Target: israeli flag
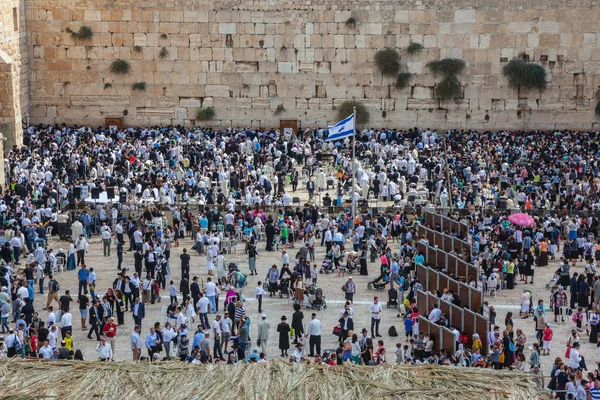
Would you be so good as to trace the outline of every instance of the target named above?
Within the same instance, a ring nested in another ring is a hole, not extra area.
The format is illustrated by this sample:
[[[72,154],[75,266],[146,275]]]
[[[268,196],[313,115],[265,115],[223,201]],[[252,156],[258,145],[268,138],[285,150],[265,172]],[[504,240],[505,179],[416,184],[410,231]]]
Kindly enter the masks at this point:
[[[350,136],[354,136],[355,118],[355,114],[351,114],[351,115],[337,123],[336,125],[328,127],[328,136],[327,141],[331,141],[340,140]]]

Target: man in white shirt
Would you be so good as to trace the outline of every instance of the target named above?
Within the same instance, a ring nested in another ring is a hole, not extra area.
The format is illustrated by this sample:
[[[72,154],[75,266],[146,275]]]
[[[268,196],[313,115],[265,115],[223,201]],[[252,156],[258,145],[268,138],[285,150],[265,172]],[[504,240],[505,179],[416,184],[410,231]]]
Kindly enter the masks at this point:
[[[174,327],[178,330],[181,326],[182,325],[184,325],[186,319],[184,315],[181,311],[181,307],[179,305],[176,310],[176,327]]]
[[[48,334],[48,339],[50,347],[54,350],[56,349],[58,330],[56,325],[52,325]]]
[[[41,357],[45,359],[49,359],[51,358],[53,354],[53,350],[51,346],[50,347],[49,342],[47,339],[44,343],[44,345],[40,348],[38,352]]]
[[[101,236],[103,244],[103,247],[104,257],[109,257],[110,255],[110,249],[112,233],[110,227],[107,226],[106,222],[103,222],[101,228],[100,227],[101,232]]]
[[[313,357],[317,354],[321,354],[321,324],[320,320],[316,318],[316,314],[312,313],[310,322],[307,329],[305,336],[309,338],[309,357]],[[316,346],[316,354],[314,350]]]
[[[221,319],[220,324],[222,332],[222,336],[221,345],[226,353],[227,350],[228,344],[228,342],[231,336],[231,331],[233,322],[231,318],[229,318],[229,314],[226,310],[224,313],[224,317]]]
[[[436,323],[440,320],[442,313],[441,309],[439,308],[438,304],[434,304],[433,309],[430,313],[428,317],[429,321]]]
[[[219,353],[221,359],[224,361],[223,356],[222,358],[221,343],[222,330],[221,327],[221,316],[220,314],[216,316],[216,319],[211,323],[212,332],[214,336],[214,343],[213,352],[215,359]]]
[[[77,252],[77,267],[81,264],[85,264],[85,253],[87,250],[89,245],[87,240],[83,235],[79,235],[79,237],[76,241],[75,244],[75,248]]]
[[[112,349],[109,343],[106,342],[106,337],[103,336],[101,339],[101,343],[99,343],[96,347],[96,349],[98,353],[100,361],[109,361],[113,358],[113,354]]]
[[[136,249],[141,250],[142,250],[143,244],[143,235],[139,228],[140,227],[137,227],[133,234],[135,246]]]
[[[68,311],[62,313],[61,318],[61,335],[62,339],[64,339],[66,335],[67,331],[68,332],[72,335],[72,314]]]
[[[199,294],[200,297],[196,305],[197,307],[200,320],[200,323],[204,329],[208,329],[209,325],[207,314],[208,314],[208,309],[210,302],[206,296],[201,292]]]
[[[211,277],[207,277],[207,282],[205,286],[205,290],[206,296],[208,299],[210,303],[210,312],[215,314],[216,310],[216,299],[217,289],[218,291],[216,284],[212,281]],[[215,340],[217,339],[216,337]]]
[[[383,337],[379,333],[379,327],[381,319],[382,306],[379,303],[378,297],[374,297],[374,303],[370,306],[371,320],[371,337]]]
[[[293,357],[295,362],[301,362],[303,357],[302,356],[302,350],[303,346],[302,343],[298,343],[296,346],[296,348],[293,353],[292,356]]]
[[[17,291],[17,296],[22,300],[29,298],[29,293],[27,288],[23,285],[24,286],[20,286]]]

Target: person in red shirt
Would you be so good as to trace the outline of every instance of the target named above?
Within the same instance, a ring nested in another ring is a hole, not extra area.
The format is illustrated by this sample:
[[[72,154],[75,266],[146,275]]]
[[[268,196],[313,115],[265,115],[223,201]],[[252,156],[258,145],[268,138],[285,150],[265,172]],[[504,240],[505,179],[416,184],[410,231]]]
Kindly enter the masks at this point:
[[[550,353],[552,337],[553,337],[553,331],[550,326],[550,323],[547,323],[542,335],[543,344],[542,355],[549,355]]]
[[[103,333],[107,338],[109,341],[114,355],[115,349],[115,340],[117,332],[117,327],[114,321],[115,320],[112,316],[104,326],[103,329]]]

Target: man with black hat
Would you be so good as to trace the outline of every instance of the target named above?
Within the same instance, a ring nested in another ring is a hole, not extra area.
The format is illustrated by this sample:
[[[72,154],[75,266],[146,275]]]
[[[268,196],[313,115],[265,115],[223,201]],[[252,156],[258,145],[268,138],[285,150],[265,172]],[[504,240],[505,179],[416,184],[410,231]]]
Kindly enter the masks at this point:
[[[192,282],[190,286],[190,293],[195,312],[198,313],[197,304],[197,303],[200,298],[200,288],[198,282],[198,278],[199,277],[195,276],[192,278]]]
[[[292,356],[295,362],[301,362],[303,359],[302,351],[303,349],[303,344],[299,342],[299,343],[296,344],[296,348],[293,353]]]
[[[279,348],[281,351],[281,356],[284,357],[288,355],[288,350],[290,347],[290,327],[287,321],[287,316],[281,316],[281,321],[278,325],[277,330],[279,333]]]

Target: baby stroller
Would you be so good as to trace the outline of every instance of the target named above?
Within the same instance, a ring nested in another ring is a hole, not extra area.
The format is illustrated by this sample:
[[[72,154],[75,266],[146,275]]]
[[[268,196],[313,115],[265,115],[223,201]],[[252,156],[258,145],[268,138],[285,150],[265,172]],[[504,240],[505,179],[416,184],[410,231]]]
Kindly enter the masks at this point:
[[[322,309],[320,308],[326,309],[326,305],[325,296],[323,295],[323,291],[321,288],[317,288],[315,291],[314,295],[314,299],[310,300],[310,307],[319,311]]]
[[[398,305],[398,293],[396,289],[392,289],[388,290],[388,295],[387,308],[391,308],[392,307],[396,308]]]
[[[388,283],[389,283],[389,271],[385,270],[379,277],[367,283],[367,289],[370,290],[374,289],[376,290],[383,291]]]
[[[280,293],[279,295],[281,299],[284,295],[287,297],[289,297],[289,292],[288,290],[289,286],[290,278],[283,278],[285,279],[281,279],[278,286],[278,289]]]
[[[323,273],[327,274],[334,271],[334,269],[333,256],[331,252],[328,252],[325,259],[324,259],[320,269],[320,273],[323,274]]]
[[[347,272],[351,274],[359,270],[359,265],[357,261],[358,259],[358,253],[352,252],[348,255],[346,268]]]

